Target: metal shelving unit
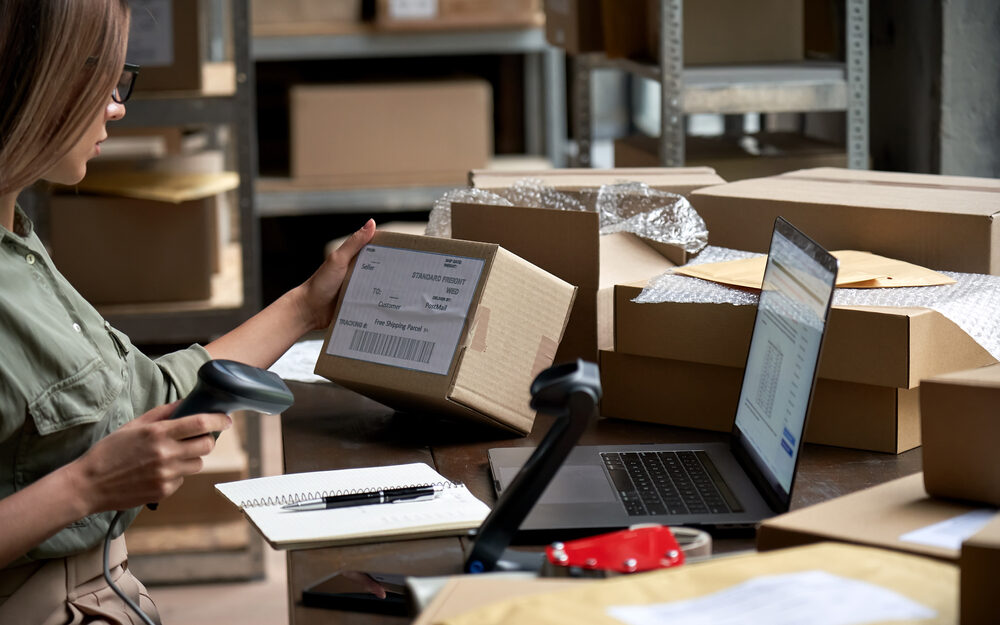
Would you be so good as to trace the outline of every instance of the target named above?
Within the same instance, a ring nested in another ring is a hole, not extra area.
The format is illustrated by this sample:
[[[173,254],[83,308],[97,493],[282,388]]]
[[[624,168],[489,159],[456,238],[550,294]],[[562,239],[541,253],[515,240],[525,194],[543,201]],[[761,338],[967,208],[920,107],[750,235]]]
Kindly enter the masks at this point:
[[[254,61],[326,60],[412,56],[452,56],[482,54],[523,54],[525,73],[525,140],[527,151],[532,154],[544,154],[557,166],[565,162],[565,137],[562,129],[566,127],[564,52],[547,44],[542,28],[517,28],[492,30],[383,33],[358,33],[327,35],[277,37],[254,36],[252,54]],[[386,212],[424,210],[448,188],[432,187],[379,188],[350,190],[325,190],[269,189],[265,185],[255,193],[260,216],[285,216],[324,213],[345,213],[376,210]]]
[[[589,166],[592,138],[591,73],[598,68],[614,68],[656,81],[661,85],[660,122],[660,160],[664,166],[682,166],[685,161],[685,114],[704,113],[730,114],[741,113],[772,113],[826,111],[846,111],[848,163],[850,168],[867,169],[869,147],[868,110],[868,0],[847,0],[847,63],[808,62],[751,66],[712,66],[685,68],[683,63],[682,0],[660,0],[660,63],[645,63],[624,59],[609,59],[600,54],[580,55],[574,58],[573,111],[573,136],[577,144],[576,166]]]

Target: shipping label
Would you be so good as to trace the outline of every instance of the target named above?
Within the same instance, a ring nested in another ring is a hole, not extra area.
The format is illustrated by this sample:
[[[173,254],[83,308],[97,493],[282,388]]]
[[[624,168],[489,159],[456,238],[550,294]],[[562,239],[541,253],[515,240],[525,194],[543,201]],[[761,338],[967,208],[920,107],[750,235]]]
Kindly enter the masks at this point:
[[[346,288],[342,305],[327,347],[327,354],[443,375],[447,374],[485,264],[483,259],[373,245],[367,245],[358,255],[354,271]]]

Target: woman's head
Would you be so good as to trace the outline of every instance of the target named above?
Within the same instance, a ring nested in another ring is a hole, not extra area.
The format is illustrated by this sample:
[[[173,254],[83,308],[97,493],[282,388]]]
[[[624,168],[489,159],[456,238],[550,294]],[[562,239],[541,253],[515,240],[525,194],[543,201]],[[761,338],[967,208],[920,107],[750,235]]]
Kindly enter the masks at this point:
[[[0,5],[0,90],[3,96],[0,106],[0,196],[17,191],[44,177],[51,177],[58,182],[76,182],[65,179],[84,174],[87,154],[78,165],[62,161],[76,160],[72,153],[81,152],[81,142],[103,140],[103,122],[125,113],[119,105],[112,105],[111,94],[123,68],[128,30],[128,0],[4,0]]]

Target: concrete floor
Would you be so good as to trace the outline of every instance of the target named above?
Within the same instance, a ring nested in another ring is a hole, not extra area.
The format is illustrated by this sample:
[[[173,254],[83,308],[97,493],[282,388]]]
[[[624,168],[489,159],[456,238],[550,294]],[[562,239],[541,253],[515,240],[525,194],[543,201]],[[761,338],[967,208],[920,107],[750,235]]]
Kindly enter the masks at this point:
[[[266,579],[260,581],[220,584],[195,584],[187,586],[152,586],[149,590],[159,609],[163,625],[218,625],[222,623],[239,623],[243,625],[286,625],[288,621],[288,611],[286,594],[286,561],[284,552],[275,551],[265,546]],[[262,470],[265,475],[280,474],[282,469],[280,423],[277,416],[263,416],[261,421],[262,437]]]

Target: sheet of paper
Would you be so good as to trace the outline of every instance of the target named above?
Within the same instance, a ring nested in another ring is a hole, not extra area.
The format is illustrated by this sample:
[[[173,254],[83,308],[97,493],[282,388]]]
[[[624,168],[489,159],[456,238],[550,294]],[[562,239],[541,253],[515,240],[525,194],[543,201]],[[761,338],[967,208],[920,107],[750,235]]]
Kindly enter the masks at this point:
[[[844,250],[831,253],[841,261],[835,286],[846,288],[875,288],[944,285],[955,283],[953,279],[929,269],[901,261],[887,258],[866,252]],[[761,289],[767,256],[756,256],[751,258],[681,267],[672,270],[676,273],[743,288]]]
[[[269,370],[285,380],[314,383],[315,382],[325,382],[326,379],[313,373],[317,361],[322,350],[322,340],[309,340],[296,343],[271,366]]]
[[[981,529],[997,515],[998,510],[991,508],[972,511],[941,522],[912,531],[900,536],[901,541],[916,543],[956,550],[960,549],[963,542]]]
[[[409,250],[369,244],[359,254],[327,347],[327,354],[443,375],[447,374],[485,263],[483,259],[454,256],[440,253]]]
[[[608,615],[628,625],[798,625],[802,623],[813,625],[856,625],[875,622],[908,619],[933,618],[936,612],[896,592],[873,584],[828,573],[824,571],[815,570],[788,574],[763,576],[721,591],[694,599],[641,606],[615,606],[607,608]]]

